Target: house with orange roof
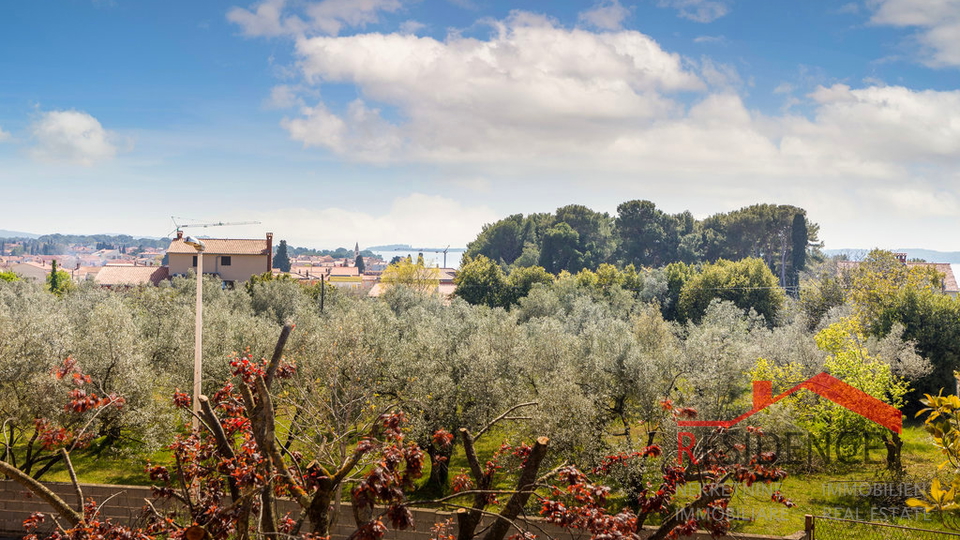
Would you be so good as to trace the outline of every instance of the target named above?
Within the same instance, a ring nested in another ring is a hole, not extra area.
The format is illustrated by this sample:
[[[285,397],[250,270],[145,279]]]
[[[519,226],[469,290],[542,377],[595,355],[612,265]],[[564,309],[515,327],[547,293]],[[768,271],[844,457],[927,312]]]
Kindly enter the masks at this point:
[[[960,294],[960,285],[959,285],[951,264],[947,263],[936,263],[907,261],[907,253],[894,253],[898,260],[908,268],[921,267],[929,267],[934,269],[943,276],[941,284],[941,291],[944,293],[954,297]],[[838,272],[842,273],[852,271],[859,267],[861,261],[838,261]]]
[[[456,288],[454,281],[457,270],[450,268],[439,268],[438,280],[438,284],[435,291],[440,297],[448,301],[452,298]],[[372,281],[373,285],[368,292],[368,296],[377,297],[383,294],[390,286],[380,282],[380,275],[371,275],[370,278],[377,281]]]
[[[43,282],[45,281],[47,276],[50,272],[50,267],[46,267],[40,264],[32,262],[21,262],[11,264],[3,268],[4,271],[11,271],[18,275],[22,278],[28,280]]]
[[[131,287],[142,285],[158,285],[169,277],[168,267],[161,266],[108,265],[101,267],[93,279],[99,285],[106,288]]]
[[[217,275],[227,285],[231,286],[235,283],[249,280],[252,276],[272,271],[273,233],[267,233],[265,239],[225,239],[203,238],[199,239],[206,245],[203,254],[203,273]],[[198,253],[196,249],[184,242],[182,231],[178,231],[177,238],[173,239],[167,250],[169,275],[186,275],[189,270],[196,270]]]

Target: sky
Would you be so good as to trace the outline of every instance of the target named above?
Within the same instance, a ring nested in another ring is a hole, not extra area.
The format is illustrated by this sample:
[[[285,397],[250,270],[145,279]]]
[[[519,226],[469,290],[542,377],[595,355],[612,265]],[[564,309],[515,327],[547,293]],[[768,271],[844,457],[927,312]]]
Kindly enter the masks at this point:
[[[169,235],[178,223],[261,222],[189,231],[217,237],[259,237],[269,231],[293,245],[325,248],[407,243],[418,246],[464,246],[487,224],[514,213],[550,212],[565,204],[580,204],[615,215],[618,203],[645,198],[671,214],[688,210],[700,218],[758,203],[792,204],[806,209],[827,248],[921,248],[960,252],[960,0],[641,0],[562,1],[558,0],[311,0],[219,1],[52,0],[44,2],[5,2],[0,17],[0,229],[38,233]]]

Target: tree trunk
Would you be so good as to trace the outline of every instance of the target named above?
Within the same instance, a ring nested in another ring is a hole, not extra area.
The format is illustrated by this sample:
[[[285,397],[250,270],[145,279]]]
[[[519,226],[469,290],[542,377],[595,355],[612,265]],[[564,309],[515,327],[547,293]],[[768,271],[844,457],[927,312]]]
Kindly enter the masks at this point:
[[[534,490],[540,465],[546,454],[549,438],[541,437],[536,442],[527,459],[517,483],[516,491],[511,497],[497,519],[491,526],[483,540],[502,540],[512,525],[514,520],[519,516]]]
[[[886,459],[886,468],[891,471],[899,473],[904,471],[901,459],[901,451],[903,444],[902,440],[898,434],[894,432],[888,437],[884,435],[883,440],[887,452]]]
[[[724,498],[728,498],[732,495],[733,489],[729,486],[721,485],[722,489],[713,489],[701,494],[700,498],[695,500],[665,520],[661,525],[647,540],[663,540],[667,538],[674,529],[687,521],[690,517],[695,515],[699,512],[709,512],[708,506],[713,502]]]
[[[324,478],[319,481],[320,484],[307,509],[307,516],[312,525],[312,532],[317,535],[322,536],[329,536],[331,523],[330,508],[335,487],[329,478]]]
[[[422,488],[424,492],[438,496],[443,494],[448,484],[449,476],[449,460],[453,451],[452,443],[449,448],[445,450],[433,444],[429,444],[426,448],[426,450],[431,459],[430,477]]]
[[[481,492],[490,489],[491,478],[483,475],[479,460],[475,449],[473,435],[465,428],[460,428],[461,439],[463,442],[464,452],[468,462],[475,485],[474,489],[478,491],[474,496],[472,507],[464,512],[457,512],[458,530],[457,540],[472,540],[483,515],[483,511],[487,505],[488,499],[487,495]]]

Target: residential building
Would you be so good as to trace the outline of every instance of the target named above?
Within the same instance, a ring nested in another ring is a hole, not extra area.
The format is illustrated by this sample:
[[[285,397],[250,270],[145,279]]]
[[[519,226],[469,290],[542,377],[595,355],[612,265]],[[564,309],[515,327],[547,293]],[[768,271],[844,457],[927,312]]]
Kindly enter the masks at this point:
[[[43,266],[41,264],[30,262],[22,262],[20,263],[13,263],[1,269],[5,271],[11,271],[18,275],[23,279],[42,282],[45,282],[47,276],[52,268]]]
[[[100,286],[110,288],[144,285],[156,285],[169,278],[168,267],[162,266],[147,266],[107,265],[99,269],[93,280]]]
[[[895,255],[900,262],[909,268],[921,266],[934,268],[938,272],[943,275],[941,287],[942,292],[951,296],[957,296],[960,291],[960,285],[959,285],[951,264],[947,263],[935,263],[907,261],[907,255],[904,253],[895,253]],[[859,267],[861,261],[838,261],[838,271],[842,273],[854,270]]]
[[[265,239],[224,239],[204,238],[200,240],[206,245],[203,254],[203,273],[217,275],[227,285],[249,280],[252,276],[272,271],[273,233],[267,233]],[[178,231],[167,250],[169,272],[169,276],[184,275],[190,270],[196,270],[198,253],[196,249],[184,242],[182,231]]]

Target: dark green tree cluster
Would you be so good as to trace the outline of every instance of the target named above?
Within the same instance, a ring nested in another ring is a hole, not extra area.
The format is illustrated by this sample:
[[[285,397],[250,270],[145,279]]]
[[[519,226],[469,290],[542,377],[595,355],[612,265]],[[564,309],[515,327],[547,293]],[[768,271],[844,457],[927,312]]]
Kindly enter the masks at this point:
[[[527,267],[532,266],[541,266],[549,272],[556,274],[563,270],[575,272],[585,268],[595,268],[612,257],[614,246],[613,221],[609,214],[596,212],[582,205],[569,205],[560,208],[553,214],[532,214],[525,217],[521,214],[512,215],[493,224],[486,225],[477,238],[469,244],[465,256],[472,258],[482,255],[501,264]]]
[[[555,277],[540,266],[515,268],[507,274],[492,260],[480,254],[475,260],[465,260],[454,281],[457,285],[455,295],[474,305],[485,305],[491,307],[508,307],[518,303],[521,298],[525,297],[536,284],[551,284]]]
[[[644,200],[635,200],[619,204],[615,228],[618,239],[617,259],[642,266],[659,267],[674,262],[692,263],[700,260],[700,246],[702,242],[702,234],[697,226],[697,222],[689,211],[674,215],[668,214],[656,208],[654,203]]]
[[[510,309],[520,304],[536,286],[564,290],[574,288],[598,298],[621,305],[632,304],[638,301],[657,305],[666,320],[681,322],[699,322],[711,304],[717,301],[728,301],[745,313],[753,312],[771,326],[777,322],[786,303],[785,293],[770,270],[761,259],[749,258],[734,262],[725,260],[691,266],[678,261],[660,269],[644,268],[638,269],[631,264],[622,269],[607,263],[601,263],[596,270],[584,269],[574,274],[562,270],[556,277],[541,266],[503,268],[491,259],[479,254],[475,259],[465,259],[454,281],[458,285],[454,294],[472,304]]]
[[[699,322],[707,310],[711,302],[718,300],[728,300],[744,311],[752,310],[763,317],[771,325],[775,322],[785,302],[785,296],[775,277],[761,259],[754,258],[747,258],[734,262],[721,259],[715,263],[707,263],[697,272],[690,274],[682,285],[678,299],[678,312],[680,320],[693,320]]]
[[[273,267],[278,269],[283,272],[289,272],[291,268],[291,261],[288,254],[288,247],[285,240],[280,240],[275,252],[273,259]]]
[[[806,255],[810,241],[816,241],[818,226],[807,221],[803,209],[788,205],[757,204],[724,214],[717,214],[702,221],[704,234],[703,251],[704,260],[714,261],[719,259],[738,260],[749,257],[761,258],[778,277],[783,287],[796,287],[799,273],[806,266]]]
[[[573,273],[586,269],[596,269],[603,263],[659,268],[677,262],[689,264],[758,257],[776,276],[781,287],[796,288],[800,273],[805,268],[810,244],[817,239],[817,225],[808,222],[803,209],[787,205],[759,204],[698,220],[688,211],[677,214],[665,213],[648,200],[633,200],[618,205],[617,216],[596,212],[582,205],[570,205],[559,208],[552,214],[513,215],[485,226],[476,239],[469,244],[465,256],[474,259],[480,254],[504,266],[519,267],[540,266],[554,275],[564,270]]]

